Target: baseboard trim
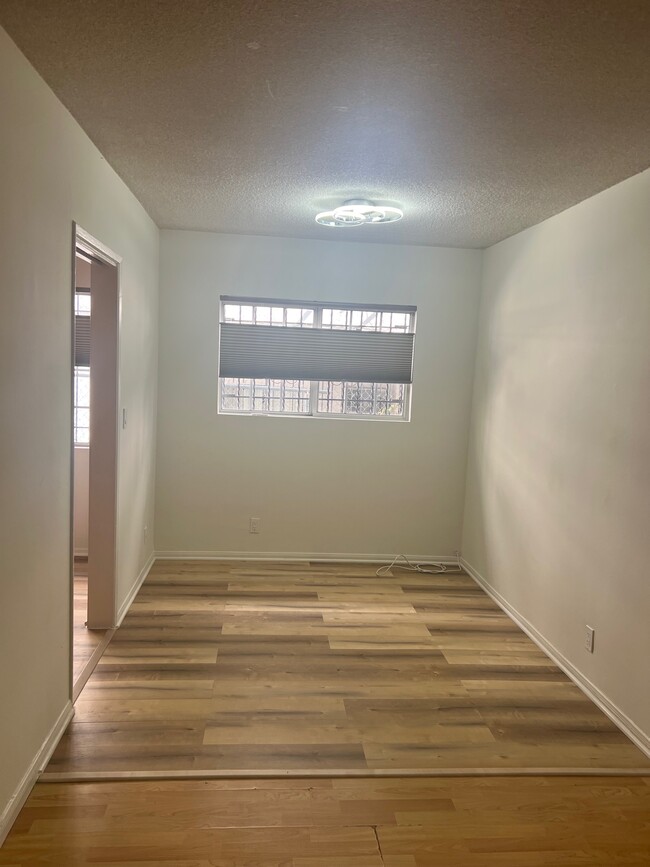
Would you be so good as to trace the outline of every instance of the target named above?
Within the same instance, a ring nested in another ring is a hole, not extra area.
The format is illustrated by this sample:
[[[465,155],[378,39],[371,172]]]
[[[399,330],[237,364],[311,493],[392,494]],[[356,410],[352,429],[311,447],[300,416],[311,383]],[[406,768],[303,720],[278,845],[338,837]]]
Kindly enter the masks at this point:
[[[333,779],[362,778],[433,778],[456,777],[605,777],[650,777],[650,769],[617,767],[607,768],[562,767],[536,768],[511,767],[487,768],[461,767],[420,769],[408,768],[367,769],[293,769],[279,770],[257,769],[141,771],[51,772],[41,776],[39,783],[141,781],[271,779],[300,779],[323,778]]]
[[[68,701],[51,729],[5,808],[0,816],[0,847],[6,838],[18,814],[22,808],[39,776],[47,764],[57,744],[74,714],[74,709],[71,701]]]
[[[461,565],[496,603],[552,660],[611,720],[644,754],[650,758],[650,736],[641,729],[610,699],[602,692],[572,663],[490,584],[484,576],[461,556]]]
[[[391,563],[395,555],[362,554],[298,552],[255,552],[233,551],[186,551],[173,550],[169,551],[155,551],[155,560],[177,560],[254,561],[359,563],[386,564]],[[406,554],[409,560],[423,564],[430,563],[457,564],[457,559],[455,555],[438,555]]]
[[[127,612],[135,597],[140,589],[156,558],[155,552],[152,552],[135,581],[125,600],[118,611],[115,629],[119,628]]]

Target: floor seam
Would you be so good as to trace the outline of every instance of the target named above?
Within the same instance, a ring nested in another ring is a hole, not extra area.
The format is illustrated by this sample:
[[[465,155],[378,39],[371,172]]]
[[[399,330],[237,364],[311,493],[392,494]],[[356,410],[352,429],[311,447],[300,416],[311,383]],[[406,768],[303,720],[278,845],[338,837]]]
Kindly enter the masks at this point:
[[[377,846],[382,866],[385,865],[383,854],[379,837],[377,827],[379,827],[375,825],[371,825],[372,829],[373,830]]]

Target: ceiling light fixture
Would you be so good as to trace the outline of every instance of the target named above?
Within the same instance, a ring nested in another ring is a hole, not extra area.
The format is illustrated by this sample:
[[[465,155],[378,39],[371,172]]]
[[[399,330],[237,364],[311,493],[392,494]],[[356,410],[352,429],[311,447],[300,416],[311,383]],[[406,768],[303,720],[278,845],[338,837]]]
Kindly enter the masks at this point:
[[[384,206],[379,206],[370,201],[362,199],[352,199],[343,203],[343,205],[333,210],[319,213],[315,219],[321,225],[332,227],[348,227],[369,224],[381,224],[395,222],[403,218],[403,211],[399,208]]]

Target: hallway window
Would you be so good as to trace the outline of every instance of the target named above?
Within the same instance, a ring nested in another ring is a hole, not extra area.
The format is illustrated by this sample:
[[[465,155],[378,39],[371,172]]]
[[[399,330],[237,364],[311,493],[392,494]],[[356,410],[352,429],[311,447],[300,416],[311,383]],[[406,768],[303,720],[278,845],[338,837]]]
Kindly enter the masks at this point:
[[[75,292],[75,355],[73,397],[74,416],[73,420],[74,436],[74,445],[88,445],[90,436],[90,329],[91,297],[88,290]]]
[[[90,420],[90,371],[89,367],[75,367],[74,376],[74,441],[75,445],[89,445]]]

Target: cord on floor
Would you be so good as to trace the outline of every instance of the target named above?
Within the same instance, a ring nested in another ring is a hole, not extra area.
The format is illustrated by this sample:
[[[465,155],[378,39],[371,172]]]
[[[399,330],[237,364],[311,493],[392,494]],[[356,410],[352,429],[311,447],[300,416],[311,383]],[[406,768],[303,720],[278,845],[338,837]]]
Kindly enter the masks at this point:
[[[457,551],[457,567],[451,567],[447,564],[433,562],[424,564],[416,563],[412,563],[405,554],[398,554],[389,565],[382,566],[376,570],[376,575],[382,577],[389,575],[392,569],[399,569],[404,571],[425,574],[458,573],[463,571],[460,561],[460,553]],[[402,559],[406,565],[399,563]]]

